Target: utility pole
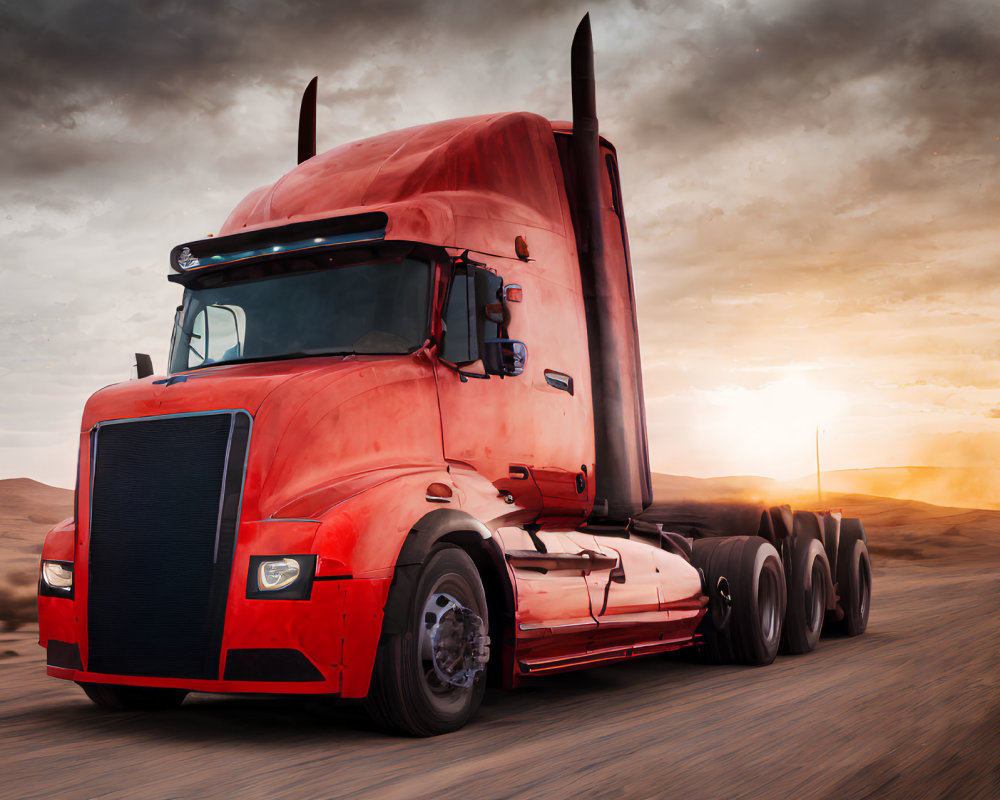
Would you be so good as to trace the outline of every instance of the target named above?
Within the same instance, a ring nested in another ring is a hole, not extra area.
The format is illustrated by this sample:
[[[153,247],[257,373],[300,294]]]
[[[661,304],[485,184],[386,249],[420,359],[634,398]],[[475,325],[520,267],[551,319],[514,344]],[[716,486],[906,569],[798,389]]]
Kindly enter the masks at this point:
[[[818,502],[822,503],[821,477],[820,464],[819,441],[819,427],[817,424],[816,428],[815,439],[817,480],[817,496]]]

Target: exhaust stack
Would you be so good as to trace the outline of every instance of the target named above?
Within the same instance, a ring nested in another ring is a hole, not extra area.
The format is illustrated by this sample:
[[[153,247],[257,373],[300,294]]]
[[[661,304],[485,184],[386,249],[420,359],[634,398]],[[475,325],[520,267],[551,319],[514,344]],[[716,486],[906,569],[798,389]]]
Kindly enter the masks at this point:
[[[622,276],[606,256],[602,225],[600,145],[596,103],[593,47],[590,20],[587,13],[577,28],[571,50],[571,71],[573,114],[573,131],[570,144],[570,161],[573,173],[571,202],[575,210],[576,235],[587,320],[595,423],[596,465],[596,491],[594,515],[625,520],[640,513],[644,507],[643,477],[648,474],[648,457],[644,446],[644,418],[636,419],[636,400],[623,395],[623,385],[641,392],[641,377],[637,363],[637,344],[629,341],[628,334],[634,335],[634,309],[626,294],[624,302],[621,293]],[[621,378],[634,370],[638,374],[626,380]],[[631,280],[626,271],[625,282]]]
[[[316,155],[316,112],[318,75],[308,83],[303,95],[300,109],[298,135],[298,160],[299,164]]]

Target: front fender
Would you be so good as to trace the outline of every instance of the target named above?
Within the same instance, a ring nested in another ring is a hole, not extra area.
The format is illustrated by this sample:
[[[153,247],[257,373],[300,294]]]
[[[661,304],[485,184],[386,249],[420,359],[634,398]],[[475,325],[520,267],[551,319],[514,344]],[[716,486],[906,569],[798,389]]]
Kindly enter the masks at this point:
[[[401,550],[414,522],[439,506],[439,502],[427,500],[429,484],[441,484],[455,490],[449,474],[443,469],[424,468],[395,475],[343,500],[316,518],[321,522],[315,534],[314,551],[320,555],[319,577],[331,570],[345,572],[358,579],[391,579]]]
[[[466,512],[456,509],[438,509],[427,513],[410,529],[401,547],[384,607],[380,642],[391,636],[404,636],[408,633],[416,588],[423,566],[435,548],[444,543],[459,546],[472,558],[482,580],[489,610],[488,624],[498,657],[490,660],[491,681],[512,689],[515,680],[514,643],[514,624],[516,601],[514,584],[505,559],[502,545],[487,526]]]
[[[490,630],[507,632],[513,623],[514,591],[502,550],[489,527],[459,507],[447,507],[442,498],[427,491],[431,483],[441,484],[454,492],[447,501],[457,506],[465,495],[444,468],[387,469],[379,480],[364,479],[368,487],[344,497],[316,516],[311,552],[318,554],[316,580],[332,581],[344,587],[345,597],[343,624],[343,674],[342,697],[363,697],[367,692],[381,637],[404,632],[416,583],[423,565],[431,551],[443,541],[460,546],[469,553],[481,575],[490,605]],[[326,505],[333,495],[325,491],[313,494],[318,506]],[[509,685],[512,658],[503,658],[504,683]],[[296,504],[298,510],[307,511],[306,505]]]
[[[410,607],[422,566],[434,548],[444,540],[461,546],[472,554],[478,552],[484,553],[498,572],[506,573],[502,550],[487,527],[466,512],[456,509],[438,509],[426,513],[407,533],[397,558],[384,614],[383,633],[402,635],[407,632]],[[504,582],[512,599],[509,580]]]
[[[74,600],[70,597],[56,597],[39,595],[38,600],[39,644],[45,646],[52,640],[76,645],[77,637],[74,622]],[[45,536],[40,560],[75,562],[76,523],[74,518],[69,518],[54,526]],[[40,567],[39,563],[39,580],[41,580]]]
[[[369,598],[365,603],[348,605],[345,620],[345,666],[352,665],[356,668],[344,670],[344,697],[357,697],[366,695],[379,643],[386,635],[403,635],[408,630],[412,600],[423,564],[435,547],[444,542],[461,546],[473,560],[483,580],[490,609],[490,630],[501,632],[497,642],[512,641],[514,591],[501,546],[487,526],[459,508],[432,508],[426,498],[427,483],[436,482],[453,487],[447,471],[417,473],[382,484],[345,501],[327,514],[316,534],[315,550],[319,555],[318,578],[329,564],[329,571],[348,571],[359,597]],[[502,647],[501,681],[510,686],[513,661],[507,647]],[[361,593],[362,586],[380,587],[380,591]]]
[[[41,558],[43,560],[75,561],[75,548],[76,526],[75,519],[70,517],[57,524],[46,534],[43,545]]]

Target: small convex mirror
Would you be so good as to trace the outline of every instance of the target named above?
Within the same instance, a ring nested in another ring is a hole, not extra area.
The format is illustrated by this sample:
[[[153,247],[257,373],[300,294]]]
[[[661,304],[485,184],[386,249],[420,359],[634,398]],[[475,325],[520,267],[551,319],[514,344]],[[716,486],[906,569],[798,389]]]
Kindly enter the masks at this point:
[[[154,371],[150,355],[142,353],[135,353],[135,361],[136,377],[141,380],[154,374]]]
[[[511,376],[517,376],[523,373],[527,357],[527,348],[523,342],[515,340],[494,338],[485,340],[483,349],[482,358],[485,372],[492,375]]]

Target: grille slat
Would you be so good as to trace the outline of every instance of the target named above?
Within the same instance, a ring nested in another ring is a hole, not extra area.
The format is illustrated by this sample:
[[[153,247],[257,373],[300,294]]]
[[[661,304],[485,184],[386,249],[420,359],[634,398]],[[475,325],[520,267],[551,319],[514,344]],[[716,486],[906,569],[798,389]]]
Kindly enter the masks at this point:
[[[102,673],[217,679],[225,601],[231,568],[250,417],[241,411],[209,414],[145,419],[100,425],[93,433],[93,480],[91,498],[90,560],[88,592],[89,670]]]

